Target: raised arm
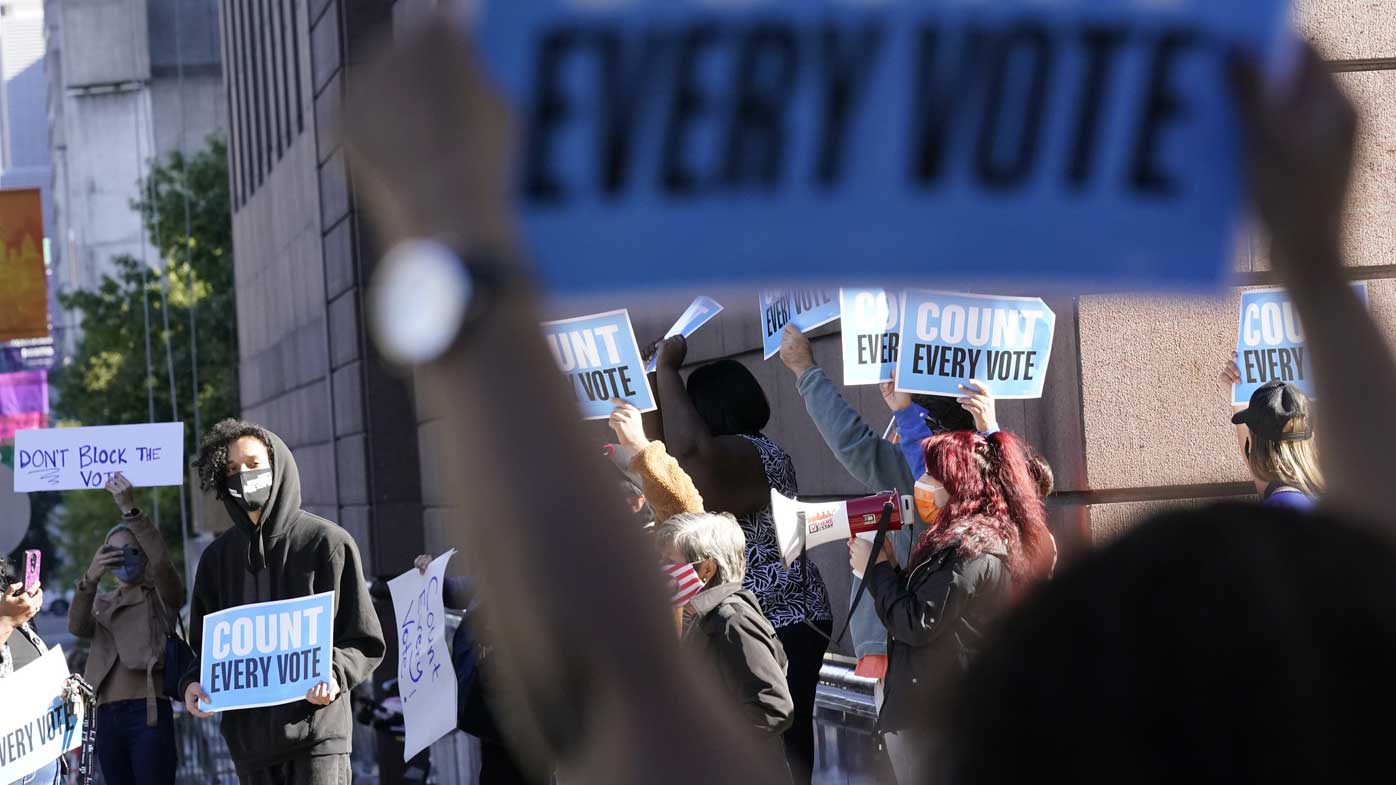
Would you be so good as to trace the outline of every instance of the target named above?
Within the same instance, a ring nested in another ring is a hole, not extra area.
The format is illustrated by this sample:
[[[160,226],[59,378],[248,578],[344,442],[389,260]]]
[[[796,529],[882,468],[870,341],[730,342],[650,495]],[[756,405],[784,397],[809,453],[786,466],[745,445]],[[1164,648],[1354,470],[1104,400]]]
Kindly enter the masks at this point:
[[[1357,124],[1356,112],[1312,47],[1304,45],[1303,60],[1294,80],[1280,88],[1266,83],[1256,64],[1238,58],[1233,65],[1233,80],[1243,107],[1251,192],[1272,241],[1273,262],[1302,321],[1313,364],[1322,424],[1320,459],[1328,489],[1326,503],[1374,521],[1389,521],[1396,507],[1396,485],[1390,478],[1390,445],[1396,442],[1396,419],[1388,411],[1396,395],[1396,367],[1384,336],[1347,281],[1340,250],[1345,206],[1353,163]]]
[[[621,524],[628,519],[616,495],[596,492],[609,484],[580,430],[574,402],[541,336],[539,303],[526,284],[509,228],[510,121],[486,80],[454,18],[442,12],[409,36],[382,63],[364,68],[347,106],[347,147],[384,248],[411,238],[451,238],[478,274],[489,268],[501,284],[482,295],[489,301],[443,353],[425,360],[416,377],[424,394],[448,413],[440,422],[447,446],[437,467],[454,502],[473,513],[463,525],[473,570],[490,601],[481,609],[509,621],[496,626],[497,674],[516,697],[502,721],[522,759],[553,758],[582,780],[622,785],[649,784],[660,770],[674,784],[774,781],[712,686],[679,666],[678,650],[663,607],[665,592],[651,547],[640,530]],[[546,503],[539,503],[539,479],[546,479]],[[388,319],[414,315],[381,313]]]
[[[737,514],[760,511],[769,505],[770,493],[759,454],[753,444],[738,436],[715,436],[700,415],[686,389],[679,371],[686,357],[686,340],[680,335],[658,343],[658,362],[656,375],[665,442],[668,451],[690,475],[710,509]]]
[[[616,408],[609,421],[621,447],[630,454],[628,466],[640,479],[642,492],[655,515],[656,522],[662,522],[678,514],[686,512],[703,512],[704,500],[692,480],[668,452],[663,442],[649,440],[645,434],[641,415],[637,409],[624,401],[615,400]]]

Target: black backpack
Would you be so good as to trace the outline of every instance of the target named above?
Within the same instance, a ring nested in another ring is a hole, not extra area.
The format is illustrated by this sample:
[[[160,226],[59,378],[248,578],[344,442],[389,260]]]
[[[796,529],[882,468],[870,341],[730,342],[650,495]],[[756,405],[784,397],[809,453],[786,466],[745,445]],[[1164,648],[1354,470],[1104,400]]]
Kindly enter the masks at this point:
[[[501,736],[487,698],[488,684],[481,667],[489,655],[489,650],[475,636],[471,628],[476,615],[473,611],[467,611],[453,636],[451,657],[457,680],[458,696],[458,729],[487,741],[500,742]]]

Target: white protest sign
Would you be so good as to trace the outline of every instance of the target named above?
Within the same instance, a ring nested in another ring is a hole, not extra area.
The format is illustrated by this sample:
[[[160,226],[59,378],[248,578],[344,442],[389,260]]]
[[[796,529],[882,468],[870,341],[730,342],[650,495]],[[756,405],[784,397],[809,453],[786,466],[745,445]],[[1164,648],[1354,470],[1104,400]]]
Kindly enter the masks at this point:
[[[840,290],[840,300],[844,379],[844,385],[861,385],[892,381],[897,360],[900,322],[900,295],[881,289],[860,289],[846,288]]]
[[[690,336],[710,320],[722,312],[723,306],[711,298],[704,296],[698,296],[688,307],[666,334],[665,339],[680,335],[686,338]],[[653,372],[657,369],[658,353],[656,352],[649,360],[646,365],[646,372]]]
[[[903,293],[901,337],[896,382],[898,391],[955,397],[963,394],[959,387],[974,379],[986,383],[997,399],[1037,398],[1042,396],[1052,345],[1056,314],[1039,298],[911,290]]]
[[[179,422],[25,430],[17,432],[15,440],[15,492],[22,492],[101,488],[114,473],[120,472],[136,487],[179,485],[184,481],[183,425]]]
[[[414,568],[388,582],[396,619],[399,647],[399,687],[405,723],[404,760],[410,760],[433,743],[455,729],[457,722],[457,682],[445,638],[445,615],[443,599],[443,587],[447,563],[455,551],[451,550],[433,560],[424,574]]]
[[[79,701],[71,704],[63,699],[64,688],[70,674],[61,647],[53,647],[41,657],[0,681],[0,771],[0,783],[18,782],[47,765],[65,753],[80,746],[84,706]]]

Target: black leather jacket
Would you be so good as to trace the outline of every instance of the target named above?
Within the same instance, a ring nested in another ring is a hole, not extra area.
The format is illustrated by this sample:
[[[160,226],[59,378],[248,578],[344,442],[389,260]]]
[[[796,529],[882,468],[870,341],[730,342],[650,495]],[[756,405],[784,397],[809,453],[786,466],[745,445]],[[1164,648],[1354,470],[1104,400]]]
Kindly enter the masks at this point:
[[[1011,579],[1002,553],[986,553],[966,560],[954,545],[939,551],[919,565],[905,573],[887,561],[875,565],[867,574],[868,589],[878,614],[889,633],[887,672],[885,678],[885,699],[878,721],[878,730],[889,731],[928,727],[932,713],[980,648],[989,624],[1010,598]]]

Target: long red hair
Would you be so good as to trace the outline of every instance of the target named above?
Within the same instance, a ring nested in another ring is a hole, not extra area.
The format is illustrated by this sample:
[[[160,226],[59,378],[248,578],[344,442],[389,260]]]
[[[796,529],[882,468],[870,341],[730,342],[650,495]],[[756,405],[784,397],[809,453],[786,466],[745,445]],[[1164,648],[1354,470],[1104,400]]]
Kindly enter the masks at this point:
[[[1024,443],[1012,433],[999,432],[986,437],[974,431],[953,431],[937,434],[924,442],[926,472],[943,485],[951,499],[918,542],[910,561],[915,566],[954,543],[962,556],[971,559],[990,551],[1005,551],[1007,566],[1017,585],[1023,586],[1049,574],[1055,559],[1055,548],[1045,522],[1045,512],[1039,489],[1029,467]]]

